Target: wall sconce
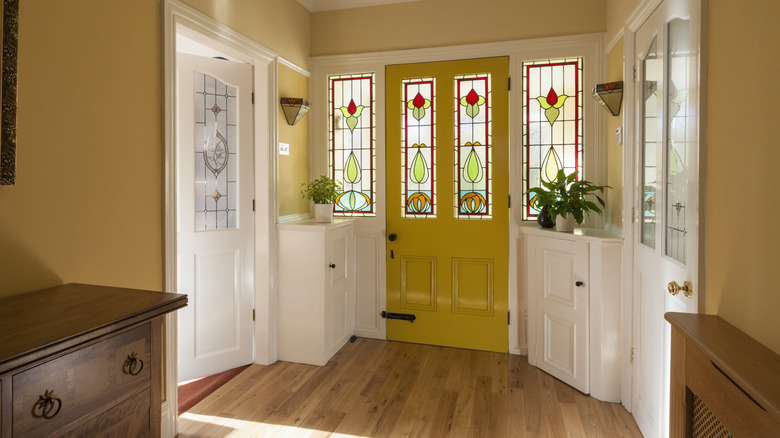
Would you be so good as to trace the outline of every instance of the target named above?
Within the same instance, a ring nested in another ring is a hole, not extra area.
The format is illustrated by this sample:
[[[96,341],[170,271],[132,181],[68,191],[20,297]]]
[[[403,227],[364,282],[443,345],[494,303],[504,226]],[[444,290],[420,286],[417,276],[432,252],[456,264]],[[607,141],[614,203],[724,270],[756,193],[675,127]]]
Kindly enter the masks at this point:
[[[592,96],[614,116],[619,115],[622,103],[623,85],[623,81],[617,81],[601,84],[597,84],[592,92]]]
[[[286,118],[289,125],[294,125],[310,110],[310,102],[302,98],[294,98],[282,97],[280,100],[281,105]]]

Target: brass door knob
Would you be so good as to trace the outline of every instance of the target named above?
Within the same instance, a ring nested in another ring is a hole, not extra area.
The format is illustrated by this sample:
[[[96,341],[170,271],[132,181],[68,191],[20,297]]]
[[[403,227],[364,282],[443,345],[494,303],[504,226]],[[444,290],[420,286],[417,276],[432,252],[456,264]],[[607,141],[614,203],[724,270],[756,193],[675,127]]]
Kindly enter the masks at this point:
[[[672,281],[668,283],[668,291],[671,295],[675,296],[681,291],[683,291],[684,295],[690,299],[693,295],[693,289],[691,281],[684,281],[682,288],[676,281]]]

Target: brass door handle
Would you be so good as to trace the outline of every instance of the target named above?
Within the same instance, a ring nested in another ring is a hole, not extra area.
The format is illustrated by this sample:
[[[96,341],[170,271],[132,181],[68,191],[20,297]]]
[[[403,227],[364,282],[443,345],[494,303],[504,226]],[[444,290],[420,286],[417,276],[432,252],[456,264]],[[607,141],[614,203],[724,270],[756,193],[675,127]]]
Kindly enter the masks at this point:
[[[682,288],[676,281],[672,281],[668,283],[668,291],[671,295],[675,296],[681,291],[683,291],[684,295],[690,299],[693,295],[693,289],[691,281],[684,281]]]
[[[44,395],[40,395],[38,400],[33,407],[33,416],[38,417],[42,417],[47,420],[56,416],[59,412],[62,406],[62,402],[60,398],[56,397],[53,390],[46,390]],[[42,412],[39,414],[35,413],[38,409]],[[56,403],[56,409],[54,408]]]

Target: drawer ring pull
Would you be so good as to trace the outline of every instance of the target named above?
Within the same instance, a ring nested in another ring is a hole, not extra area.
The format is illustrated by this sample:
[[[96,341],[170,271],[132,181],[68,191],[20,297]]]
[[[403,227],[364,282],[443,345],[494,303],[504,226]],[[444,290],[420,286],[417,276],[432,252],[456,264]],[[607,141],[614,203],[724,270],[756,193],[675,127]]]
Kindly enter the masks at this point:
[[[56,416],[59,412],[62,406],[62,402],[61,399],[55,396],[53,391],[46,390],[44,395],[40,395],[38,400],[33,407],[33,416],[42,417],[48,420]],[[40,408],[41,412],[40,416],[36,414],[36,410]],[[56,411],[54,408],[56,403]]]
[[[127,358],[124,364],[123,368],[127,368],[127,373],[133,376],[137,375],[143,370],[144,364],[143,360],[139,359],[136,352],[132,352]],[[136,368],[140,363],[140,365],[136,370]]]

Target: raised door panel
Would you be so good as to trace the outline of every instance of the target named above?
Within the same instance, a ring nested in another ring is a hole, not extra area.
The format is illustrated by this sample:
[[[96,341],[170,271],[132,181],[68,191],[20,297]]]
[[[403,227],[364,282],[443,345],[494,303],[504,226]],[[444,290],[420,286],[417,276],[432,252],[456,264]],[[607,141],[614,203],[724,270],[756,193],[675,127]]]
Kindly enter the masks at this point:
[[[585,393],[589,393],[588,336],[588,256],[588,243],[549,239],[540,243],[537,255],[537,264],[541,280],[537,294],[537,337],[541,336],[541,345],[536,345],[542,349],[537,356],[537,366],[568,384]]]
[[[59,438],[75,438],[79,437],[102,438],[121,438],[125,437],[142,438],[157,436],[151,428],[150,390],[147,389],[119,405],[107,411],[96,418],[64,434]]]

